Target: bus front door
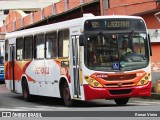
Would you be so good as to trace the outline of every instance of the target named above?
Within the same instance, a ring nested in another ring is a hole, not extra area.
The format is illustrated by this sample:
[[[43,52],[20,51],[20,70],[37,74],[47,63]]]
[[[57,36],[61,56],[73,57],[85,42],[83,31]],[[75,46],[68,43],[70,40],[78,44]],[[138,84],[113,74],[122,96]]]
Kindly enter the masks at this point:
[[[10,61],[11,65],[10,63],[11,67],[10,65],[11,71],[10,70],[11,78],[10,87],[12,92],[15,92],[15,79],[14,74],[15,76],[14,66],[16,65],[14,65],[15,51],[15,45],[10,45]]]
[[[72,46],[71,51],[72,51],[71,56],[71,78],[72,88],[74,88],[73,93],[74,91],[74,98],[80,98],[80,88],[79,73],[79,43],[78,39],[79,41],[79,36],[74,35],[73,37],[72,35],[72,43],[71,41]]]

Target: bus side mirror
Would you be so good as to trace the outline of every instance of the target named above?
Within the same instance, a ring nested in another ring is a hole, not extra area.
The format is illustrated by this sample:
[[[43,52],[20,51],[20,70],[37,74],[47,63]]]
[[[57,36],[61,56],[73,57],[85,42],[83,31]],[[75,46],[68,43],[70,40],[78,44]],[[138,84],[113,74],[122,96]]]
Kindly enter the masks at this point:
[[[80,46],[84,46],[85,44],[85,36],[84,35],[80,35],[79,38],[79,44]]]
[[[152,51],[151,46],[150,35],[148,33],[148,39],[150,51],[150,56],[152,56]]]

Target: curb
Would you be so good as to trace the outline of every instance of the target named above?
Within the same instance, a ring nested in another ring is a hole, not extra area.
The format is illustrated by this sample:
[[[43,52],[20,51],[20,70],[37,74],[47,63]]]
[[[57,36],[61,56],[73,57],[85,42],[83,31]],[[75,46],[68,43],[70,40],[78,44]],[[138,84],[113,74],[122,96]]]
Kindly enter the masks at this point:
[[[151,99],[160,100],[160,94],[156,93],[151,93],[151,96],[147,97],[140,97],[146,99]]]
[[[151,93],[151,95],[150,99],[159,99],[160,101],[160,94],[155,93]]]

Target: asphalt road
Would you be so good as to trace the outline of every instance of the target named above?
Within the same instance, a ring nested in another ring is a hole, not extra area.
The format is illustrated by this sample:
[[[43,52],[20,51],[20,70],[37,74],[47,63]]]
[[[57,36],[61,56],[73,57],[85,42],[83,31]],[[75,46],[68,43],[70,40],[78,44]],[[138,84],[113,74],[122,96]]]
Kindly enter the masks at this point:
[[[113,111],[112,116],[118,118],[117,116],[122,116],[116,114],[131,114],[127,111],[135,111],[144,113],[144,111],[151,111],[151,112],[156,114],[157,111],[160,111],[160,100],[147,99],[141,98],[131,98],[126,106],[117,106],[113,100],[102,100],[82,101],[77,101],[75,106],[73,107],[68,107],[64,106],[63,102],[61,99],[46,97],[42,97],[36,96],[34,101],[32,102],[25,102],[23,99],[21,94],[12,93],[6,89],[4,84],[0,84],[0,110],[1,112],[6,111],[13,111],[11,112],[18,111],[34,111],[36,112],[41,111],[39,112],[45,111],[49,112],[49,114],[57,114],[59,120],[61,116],[63,118],[67,116],[65,114],[69,111],[74,111],[73,113],[74,114],[78,114],[75,112],[76,111],[80,113],[80,114],[84,112],[85,111],[89,113],[87,113],[90,117],[85,118],[86,119],[89,120],[93,113],[93,120],[96,119],[100,119],[102,120],[104,113],[105,112],[109,114],[112,110]],[[133,118],[138,118],[132,115],[130,120]],[[145,120],[144,117],[140,116],[140,118]],[[75,119],[80,119],[79,116],[80,118],[79,114],[78,117]],[[100,116],[95,117],[98,113]],[[154,120],[158,118],[154,116]],[[123,120],[127,119],[126,116]],[[150,116],[149,118],[147,117],[148,120],[150,120]],[[106,120],[105,117],[108,115],[105,115],[104,118]],[[59,112],[62,111],[62,114]],[[82,119],[84,120],[84,118],[83,117]],[[69,114],[73,115],[72,114],[72,113]],[[74,118],[72,117],[71,117],[72,119]],[[58,111],[59,113],[56,112]],[[121,112],[119,113],[116,112]]]

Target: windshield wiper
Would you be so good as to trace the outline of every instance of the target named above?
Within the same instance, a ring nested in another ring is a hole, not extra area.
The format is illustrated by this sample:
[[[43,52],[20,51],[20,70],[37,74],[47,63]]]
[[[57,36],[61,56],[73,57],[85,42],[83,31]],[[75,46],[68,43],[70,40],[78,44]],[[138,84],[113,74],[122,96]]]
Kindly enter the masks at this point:
[[[134,34],[134,30],[132,30],[129,37],[132,41]]]

